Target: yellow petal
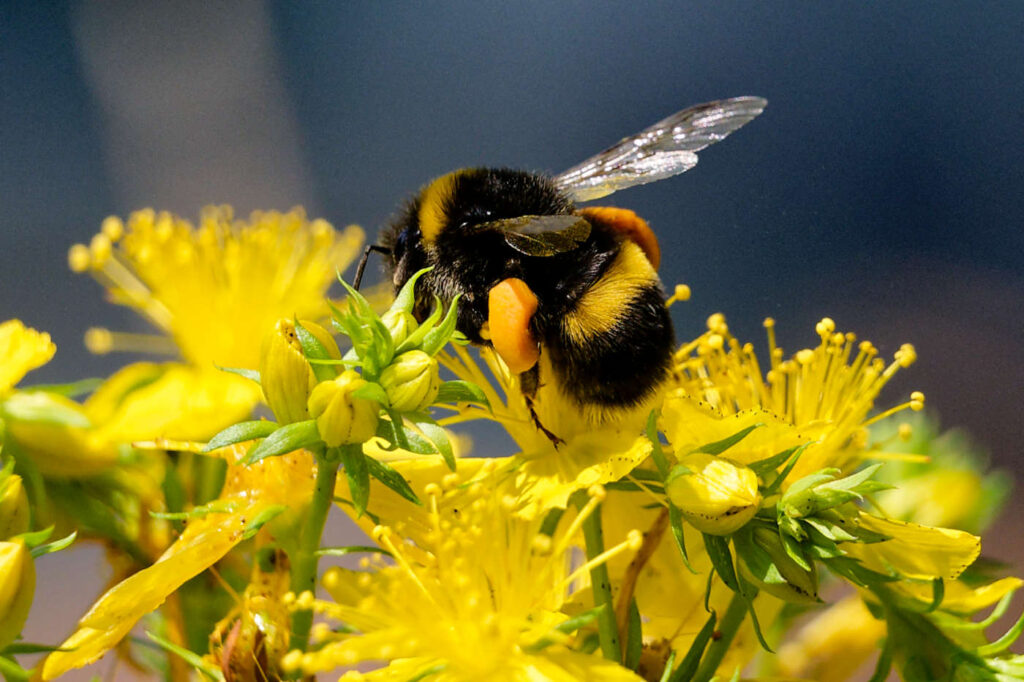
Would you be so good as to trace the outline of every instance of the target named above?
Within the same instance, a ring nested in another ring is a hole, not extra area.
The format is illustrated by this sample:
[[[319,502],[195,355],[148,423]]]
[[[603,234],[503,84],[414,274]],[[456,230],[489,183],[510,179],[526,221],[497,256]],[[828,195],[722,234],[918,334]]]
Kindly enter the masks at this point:
[[[886,631],[885,623],[873,617],[859,596],[854,595],[840,601],[823,611],[803,627],[779,649],[777,660],[783,674],[794,676],[805,676],[823,682],[838,682],[849,679],[878,649],[880,640],[885,637]]]
[[[964,531],[942,528],[935,528],[907,522],[879,518],[863,513],[859,517],[859,523],[866,529],[886,535],[891,539],[878,543],[867,544],[843,543],[840,547],[851,557],[859,559],[869,568],[886,573],[890,567],[908,578],[928,580],[936,578],[954,580],[979,556],[981,543],[980,538]]]
[[[20,320],[14,319],[0,323],[0,395],[5,393],[22,379],[26,373],[48,362],[54,355],[56,347],[52,342],[49,334],[26,327]]]
[[[127,367],[110,379],[85,406],[97,427],[98,436],[112,442],[128,442],[158,438],[185,440],[205,440],[227,426],[246,418],[259,399],[259,388],[255,383],[236,375],[214,369],[205,370],[172,363],[159,366],[157,371],[149,363]],[[131,384],[132,379],[149,382]]]
[[[991,606],[1008,594],[1024,586],[1024,580],[1014,577],[1007,577],[973,589],[959,580],[950,582],[945,585],[943,600],[941,604],[942,609],[965,614],[972,614]],[[933,587],[929,584],[903,582],[896,585],[900,590],[924,603],[931,603],[933,596]]]
[[[143,615],[155,609],[185,582],[214,564],[241,540],[247,522],[270,504],[263,500],[239,502],[239,507],[227,514],[213,514],[191,520],[179,539],[151,566],[133,575],[107,591],[80,621],[78,630],[61,646],[69,651],[55,651],[48,656],[43,666],[43,679],[52,679],[70,670],[92,663],[123,638]]]

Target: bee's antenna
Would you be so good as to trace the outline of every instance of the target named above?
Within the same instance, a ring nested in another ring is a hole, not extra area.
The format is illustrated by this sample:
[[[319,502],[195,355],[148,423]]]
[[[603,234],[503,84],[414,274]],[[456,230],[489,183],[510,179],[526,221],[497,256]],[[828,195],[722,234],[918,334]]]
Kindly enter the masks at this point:
[[[353,284],[353,288],[357,291],[360,287],[361,281],[370,253],[375,251],[382,254],[391,255],[391,249],[380,245],[372,244],[368,244],[365,248],[362,256],[358,264]]]

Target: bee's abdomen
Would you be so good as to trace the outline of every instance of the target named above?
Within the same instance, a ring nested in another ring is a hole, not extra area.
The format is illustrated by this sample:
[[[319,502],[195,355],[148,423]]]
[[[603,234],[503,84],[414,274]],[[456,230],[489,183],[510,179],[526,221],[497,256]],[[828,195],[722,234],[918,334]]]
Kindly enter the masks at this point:
[[[558,338],[547,344],[559,380],[565,392],[582,404],[596,404],[612,407],[627,407],[637,404],[649,396],[667,376],[674,339],[671,323],[658,279],[650,263],[636,243],[625,241],[614,261],[561,320]]]

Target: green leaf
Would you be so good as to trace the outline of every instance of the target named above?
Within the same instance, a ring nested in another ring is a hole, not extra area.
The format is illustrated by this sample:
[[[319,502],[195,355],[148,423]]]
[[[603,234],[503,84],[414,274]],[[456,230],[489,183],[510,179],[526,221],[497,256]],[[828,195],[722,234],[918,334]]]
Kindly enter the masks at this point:
[[[989,644],[981,646],[976,649],[976,653],[980,656],[985,657],[993,656],[1004,653],[1024,632],[1024,614],[1023,614],[1007,632],[997,640]]]
[[[398,293],[389,309],[389,312],[400,311],[411,312],[415,302],[415,286],[420,277],[433,269],[433,267],[428,267],[419,270],[410,277],[402,287]]]
[[[387,394],[383,387],[379,384],[375,382],[367,382],[354,391],[350,394],[354,397],[375,401],[386,408],[390,406]]]
[[[272,505],[262,510],[252,519],[247,523],[242,535],[242,538],[246,540],[251,538],[268,522],[289,508],[285,505]]]
[[[770,472],[774,472],[777,468],[788,460],[801,446],[795,446],[768,457],[746,465],[759,476],[763,477]]]
[[[418,433],[406,426],[401,415],[393,410],[385,409],[390,419],[379,419],[376,436],[392,445],[391,449],[400,448],[416,454],[434,454],[438,451],[431,443]],[[399,427],[395,428],[396,423]]]
[[[208,452],[241,442],[263,438],[267,437],[280,427],[276,422],[263,420],[241,422],[228,427],[212,437],[201,452]]]
[[[57,646],[18,641],[11,644],[0,652],[4,656],[9,656],[30,654],[58,652],[69,652],[75,649],[71,649],[61,648]]]
[[[627,668],[635,671],[639,663],[643,649],[642,624],[640,615],[635,598],[631,600],[628,615],[627,629],[623,664]]]
[[[491,407],[482,389],[472,382],[458,380],[456,381],[447,381],[442,383],[434,403],[477,403],[485,406],[491,411]]]
[[[708,644],[711,640],[714,633],[717,620],[717,615],[713,610],[704,625],[695,638],[679,666],[669,679],[672,682],[687,682],[692,679],[698,668],[701,659]]]
[[[446,344],[454,332],[457,321],[457,308],[459,299],[462,294],[457,294],[453,299],[449,307],[447,314],[441,323],[435,328],[431,330],[425,335],[421,348],[428,355],[433,356]]]
[[[323,556],[339,557],[359,553],[374,553],[391,556],[390,552],[375,546],[361,546],[353,545],[351,546],[325,547],[314,552],[315,556],[325,557]]]
[[[32,531],[20,534],[14,537],[22,540],[29,548],[37,547],[42,544],[50,537],[55,527],[52,525],[36,531]]]
[[[256,370],[244,368],[228,367],[218,366],[214,366],[221,371],[238,375],[248,379],[256,383],[257,385],[261,385],[261,378],[260,373]]]
[[[89,428],[91,423],[80,406],[76,404],[70,405],[65,402],[62,396],[34,391],[15,391],[0,403],[0,414],[13,421],[18,421],[58,425],[79,428]]]
[[[37,391],[60,395],[65,397],[72,398],[91,393],[104,383],[103,378],[87,378],[78,381],[60,384],[36,384],[28,386],[22,386],[19,390],[30,392]]]
[[[361,517],[365,512],[369,497],[370,487],[369,474],[367,462],[368,457],[362,453],[362,445],[345,445],[340,448],[340,456],[349,486],[352,501],[357,517]]]
[[[662,674],[659,679],[659,682],[670,682],[672,671],[675,663],[676,651],[677,650],[671,649],[664,666]]]
[[[875,668],[871,677],[868,682],[884,682],[888,679],[892,666],[892,655],[893,653],[890,638],[886,637],[884,641],[885,642],[877,660]]]
[[[326,347],[310,332],[306,329],[296,317],[294,323],[296,334],[305,357],[310,360],[333,360]],[[332,365],[309,363],[314,375],[318,381],[327,381],[335,378],[337,373]]]
[[[428,318],[415,329],[409,335],[395,350],[396,355],[418,348],[423,340],[441,318],[443,307],[440,300],[435,296],[435,306]]]
[[[602,614],[604,606],[593,608],[569,618],[552,628],[552,633],[565,634],[569,634],[578,630],[594,622]],[[535,642],[524,647],[524,650],[530,653],[536,653],[561,639],[555,636],[545,635]]]
[[[441,427],[428,415],[420,413],[410,413],[407,416],[417,427],[428,440],[433,444],[444,459],[450,471],[456,471],[456,464],[453,450],[445,430]]]
[[[783,483],[788,477],[799,460],[802,454],[811,443],[806,443],[796,448],[792,457],[787,463],[783,469],[767,488],[762,493],[764,497],[773,495],[779,491]]]
[[[37,558],[41,556],[59,551],[71,545],[77,537],[77,531],[73,531],[71,534],[61,539],[45,544],[37,546],[31,549],[30,553],[33,558]]]
[[[187,649],[181,647],[151,632],[147,631],[144,633],[154,642],[167,651],[178,656],[204,676],[210,678],[219,682],[223,682],[224,676],[220,668],[206,661],[199,655]]]
[[[401,474],[389,465],[372,457],[366,456],[366,463],[369,474],[393,491],[405,499],[418,505],[422,503]]]
[[[725,537],[702,533],[708,554],[714,568],[726,585],[735,592],[739,592],[739,587],[731,553],[729,547],[729,541]]]
[[[695,449],[691,450],[688,454],[699,453],[718,455],[730,448],[739,442],[755,429],[765,425],[761,423],[757,423],[746,428],[722,440],[702,445]]]
[[[268,457],[277,456],[300,449],[305,448],[322,441],[314,419],[285,425],[277,429],[249,451],[243,462],[246,465],[250,465]]]

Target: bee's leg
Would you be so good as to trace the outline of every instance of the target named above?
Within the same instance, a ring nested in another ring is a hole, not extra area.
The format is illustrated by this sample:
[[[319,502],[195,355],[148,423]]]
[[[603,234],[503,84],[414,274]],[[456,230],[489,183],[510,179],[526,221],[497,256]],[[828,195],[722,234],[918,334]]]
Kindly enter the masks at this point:
[[[557,449],[559,445],[564,444],[565,441],[546,428],[541,422],[534,408],[534,399],[540,384],[539,381],[539,363],[519,375],[520,383],[520,387],[532,420],[537,428],[552,442],[553,446]]]

